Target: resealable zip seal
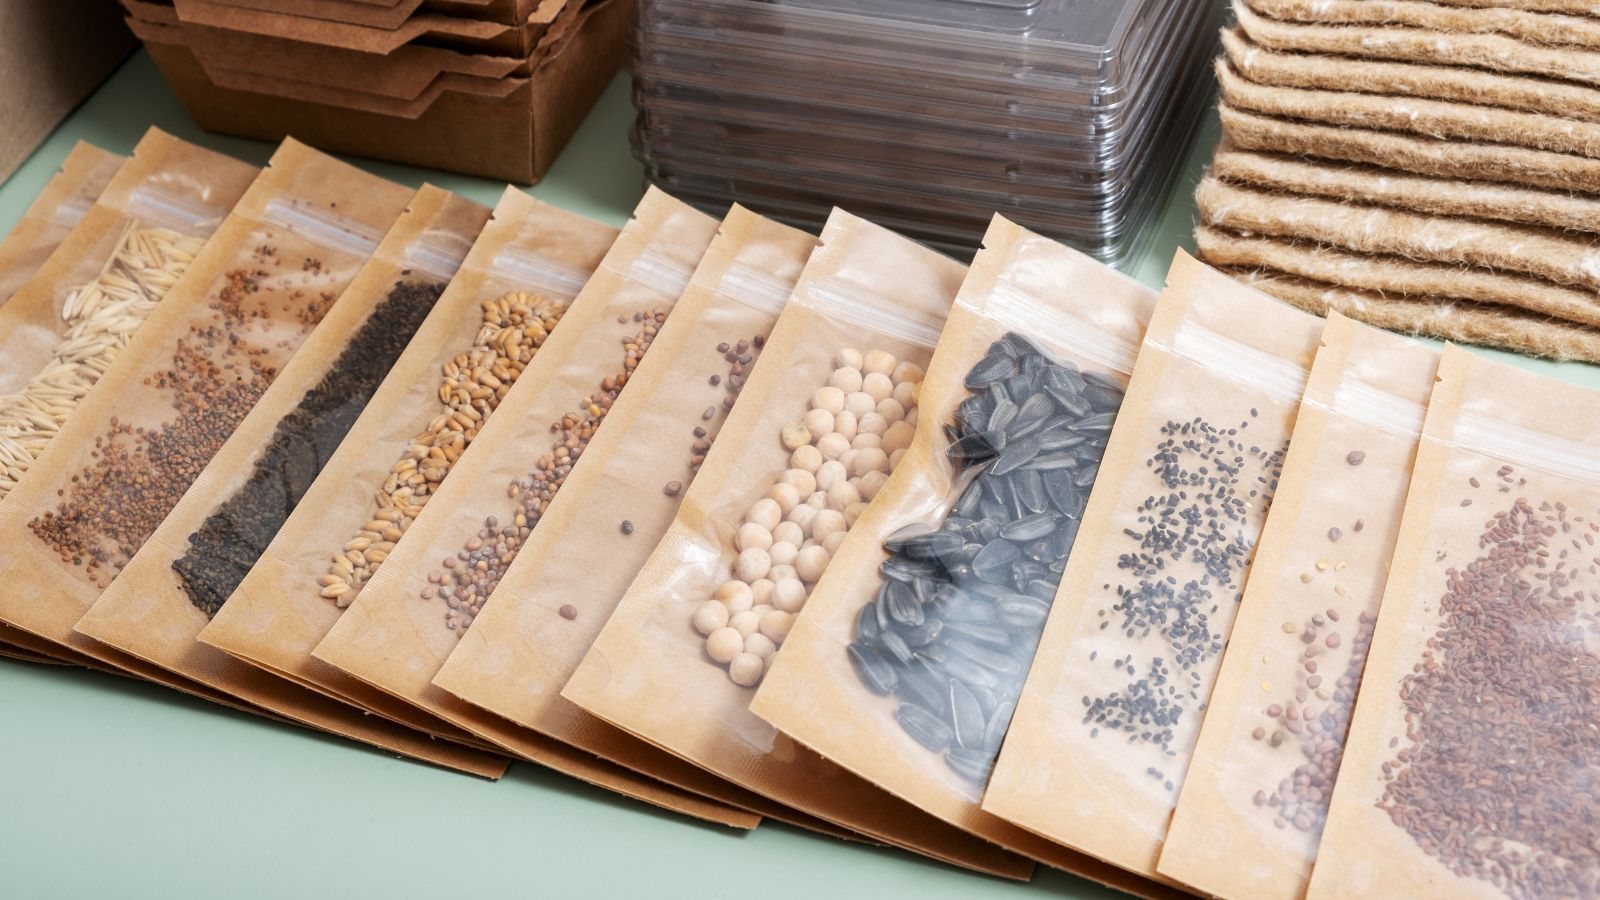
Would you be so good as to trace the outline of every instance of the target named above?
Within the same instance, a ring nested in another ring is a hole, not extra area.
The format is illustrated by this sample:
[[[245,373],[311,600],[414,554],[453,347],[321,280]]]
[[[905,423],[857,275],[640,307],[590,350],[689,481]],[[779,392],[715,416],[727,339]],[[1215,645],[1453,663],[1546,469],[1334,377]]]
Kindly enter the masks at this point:
[[[796,300],[828,319],[846,325],[857,326],[873,334],[927,348],[935,346],[943,329],[944,319],[916,314],[902,308],[898,309],[886,298],[857,289],[853,291],[847,286],[835,284],[832,277],[820,279],[803,279],[795,295]]]
[[[994,284],[986,302],[978,304],[963,300],[957,302],[975,312],[1054,350],[1084,363],[1090,364],[1127,376],[1132,373],[1139,351],[1138,345],[1115,336],[1089,321],[1058,308],[1042,304],[1032,295],[1008,281],[999,278]]]
[[[1323,410],[1327,413],[1349,419],[1401,438],[1414,441],[1422,432],[1426,411],[1425,406],[1365,382],[1348,378],[1339,384],[1330,404],[1318,398],[1306,397],[1303,403]]]
[[[515,247],[506,247],[497,252],[485,271],[490,275],[502,276],[513,282],[550,297],[570,300],[576,297],[588,281],[591,273],[564,264],[538,253]]]
[[[694,267],[674,259],[654,246],[647,246],[631,263],[623,274],[628,279],[651,289],[666,297],[679,297],[687,287],[694,273]]]
[[[746,264],[735,261],[729,265],[714,290],[717,295],[742,305],[756,312],[773,316],[779,316],[789,301],[793,286]]]
[[[91,199],[80,197],[66,199],[51,212],[50,221],[53,225],[69,229],[83,219],[94,204]]]
[[[1186,360],[1229,380],[1257,389],[1285,402],[1298,402],[1303,395],[1307,379],[1307,370],[1299,363],[1262,351],[1217,332],[1186,318],[1175,330],[1170,345],[1148,339],[1145,346]]]
[[[445,281],[451,280],[461,268],[470,250],[472,240],[464,235],[443,231],[430,230],[406,246],[402,254],[401,265],[407,268],[418,270]]]
[[[1600,448],[1533,430],[1524,426],[1462,409],[1447,439],[1426,434],[1423,439],[1457,449],[1481,454],[1536,469],[1560,477],[1591,484],[1600,484]]]
[[[376,229],[356,221],[282,198],[274,198],[265,206],[260,217],[262,223],[279,227],[315,245],[359,259],[368,258],[375,252],[382,239],[382,233]]]
[[[181,195],[152,184],[143,184],[131,192],[122,207],[122,212],[147,226],[164,227],[187,234],[209,234],[220,225],[229,210],[193,201]]]

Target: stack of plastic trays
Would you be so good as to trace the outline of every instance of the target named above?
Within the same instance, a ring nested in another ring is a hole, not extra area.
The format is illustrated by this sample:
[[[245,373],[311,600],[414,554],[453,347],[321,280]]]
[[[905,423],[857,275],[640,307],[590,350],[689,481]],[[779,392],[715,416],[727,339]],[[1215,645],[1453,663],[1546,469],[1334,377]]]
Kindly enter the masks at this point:
[[[934,244],[971,253],[995,211],[1116,265],[1136,253],[1159,212],[1214,90],[1210,68],[1224,9],[1220,0],[641,0],[634,47],[635,150],[653,183],[707,207],[736,201],[797,224],[817,226],[837,204]]]

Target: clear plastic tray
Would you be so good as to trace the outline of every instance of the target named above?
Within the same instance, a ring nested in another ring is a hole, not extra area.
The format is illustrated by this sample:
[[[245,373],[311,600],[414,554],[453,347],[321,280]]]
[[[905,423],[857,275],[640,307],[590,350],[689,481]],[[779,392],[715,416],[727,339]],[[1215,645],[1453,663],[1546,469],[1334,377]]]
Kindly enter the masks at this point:
[[[1070,105],[1056,98],[1045,104],[999,93],[956,89],[929,82],[890,85],[840,78],[836,71],[804,76],[801,67],[779,72],[763,62],[745,63],[726,56],[696,64],[699,54],[658,53],[635,59],[635,103],[645,109],[655,96],[763,111],[779,103],[808,115],[854,122],[869,118],[905,128],[935,130],[956,140],[993,141],[1050,146],[1064,140],[1111,140],[1144,117],[1160,87],[1195,67],[1208,66],[1217,51],[1216,28],[1173,29],[1154,66],[1134,87],[1134,101],[1106,109]]]
[[[889,141],[925,148],[930,141],[945,149],[1003,158],[1072,156],[1106,158],[1137,137],[1170,93],[1162,88],[1201,70],[1208,71],[1217,46],[1214,32],[1208,32],[1173,57],[1141,93],[1141,103],[1128,109],[1128,116],[1099,125],[1052,123],[1039,128],[1015,125],[1002,111],[992,111],[979,122],[972,113],[946,104],[874,94],[818,92],[801,85],[781,83],[776,79],[751,77],[738,81],[693,80],[689,74],[660,75],[648,65],[635,66],[634,103],[646,115],[764,127],[804,127],[817,133]]]
[[[789,54],[831,67],[858,67],[886,78],[933,79],[943,82],[969,82],[977,89],[994,88],[1048,100],[1051,92],[1079,93],[1082,103],[1100,105],[1114,101],[1143,58],[1135,49],[1153,42],[1151,36],[1179,10],[1216,6],[1219,0],[1137,0],[1122,43],[1090,58],[1063,52],[1049,41],[1017,40],[979,52],[971,44],[897,40],[894,34],[874,30],[858,21],[842,25],[839,14],[826,14],[820,19],[811,12],[750,0],[650,0],[642,6],[637,28],[640,47],[647,50],[651,39],[677,38],[720,50],[716,55],[760,57]],[[1052,7],[1082,6],[1078,3],[1059,2]]]
[[[1208,2],[1177,4],[1155,23],[1142,40],[1126,49],[1127,79],[1117,82],[1100,82],[1076,87],[1059,83],[1036,84],[1025,79],[967,75],[943,61],[922,57],[910,65],[880,56],[854,61],[835,60],[831,46],[807,46],[792,34],[769,46],[754,47],[747,35],[728,29],[689,35],[640,27],[634,32],[636,65],[646,67],[664,79],[672,71],[698,75],[700,84],[766,84],[769,79],[815,93],[877,93],[892,97],[914,97],[943,106],[953,104],[965,116],[980,116],[992,111],[1005,117],[1082,122],[1116,115],[1137,99],[1152,73],[1167,68],[1171,56],[1202,38],[1213,41],[1222,20],[1222,6]]]
[[[1028,79],[1046,83],[1100,83],[1117,81],[1124,62],[1123,49],[1142,40],[1146,31],[1174,5],[1196,0],[1058,0],[1042,4],[1023,30],[1001,31],[880,17],[861,10],[874,4],[851,4],[853,12],[755,0],[645,0],[640,9],[640,27],[648,32],[699,35],[722,33],[739,37],[750,50],[807,46],[834,60],[900,61],[912,65],[936,64],[936,72],[957,69],[1002,80]]]
[[[1168,151],[1099,206],[1083,205],[1075,209],[1027,203],[1025,198],[967,198],[952,192],[907,192],[904,185],[889,187],[846,179],[745,165],[726,157],[688,157],[645,158],[647,177],[659,186],[709,207],[735,201],[815,229],[835,204],[868,215],[912,236],[948,247],[964,247],[969,255],[980,239],[991,215],[996,211],[1111,263],[1127,258],[1148,235],[1149,227],[1182,167],[1205,110],[1212,85],[1202,81],[1198,95],[1181,106],[1182,113],[1162,137]]]
[[[1169,92],[1125,145],[1063,149],[1046,156],[1023,156],[1014,148],[999,147],[990,152],[967,152],[951,147],[938,135],[903,135],[868,125],[851,128],[842,125],[759,123],[668,116],[661,111],[642,113],[635,131],[635,142],[643,155],[687,151],[709,156],[733,156],[737,162],[766,165],[786,171],[823,174],[919,191],[929,186],[991,200],[1024,192],[1041,201],[1078,202],[1114,191],[1118,184],[1136,175],[1163,148],[1161,139],[1186,106],[1202,106],[1211,86],[1208,69],[1192,71],[1178,92]]]

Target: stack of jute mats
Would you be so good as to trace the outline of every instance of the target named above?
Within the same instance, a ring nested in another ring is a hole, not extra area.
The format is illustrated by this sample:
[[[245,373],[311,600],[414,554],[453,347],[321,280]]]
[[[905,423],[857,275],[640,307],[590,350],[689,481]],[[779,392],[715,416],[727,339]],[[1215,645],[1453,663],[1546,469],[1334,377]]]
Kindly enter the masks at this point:
[[[1233,0],[1239,25],[1224,34],[1224,54],[1216,63],[1225,138],[1198,193],[1198,250],[1207,261],[1280,298],[1319,313],[1334,310],[1385,327],[1559,358],[1600,360],[1600,2],[1580,0]]]

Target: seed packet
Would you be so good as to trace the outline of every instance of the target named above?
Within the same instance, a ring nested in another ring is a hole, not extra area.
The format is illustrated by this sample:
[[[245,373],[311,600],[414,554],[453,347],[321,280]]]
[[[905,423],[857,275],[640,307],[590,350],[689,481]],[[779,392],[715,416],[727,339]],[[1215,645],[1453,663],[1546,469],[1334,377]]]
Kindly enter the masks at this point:
[[[1036,833],[1139,874],[1154,877],[1159,852],[1246,580],[1250,563],[1280,472],[1322,321],[1242,286],[1179,252],[1156,308],[1026,684],[984,797],[983,809]]]
[[[199,636],[201,641],[306,687],[431,733],[469,740],[465,731],[309,656],[380,561],[388,527],[402,533],[472,440],[551,333],[615,237],[616,230],[539,202],[515,188],[507,189],[456,275],[336,452],[236,591]],[[679,794],[562,745],[530,737],[513,751],[547,766],[621,792],[681,802]],[[360,574],[347,554],[359,546]],[[421,462],[430,470],[420,481],[412,476]],[[380,521],[389,523],[374,533],[363,526]]]
[[[1438,359],[1436,349],[1332,314],[1328,320],[1307,386],[1277,491],[1159,862],[1161,874],[1207,893],[1230,897],[1296,900],[1305,893],[1384,586]]]
[[[553,329],[610,242],[615,230],[580,220],[509,188],[476,238],[460,267],[341,445],[232,596],[201,633],[199,640],[318,691],[362,705],[385,698],[309,656],[390,548],[445,476]],[[416,711],[410,705],[384,701],[380,712],[394,718]],[[429,258],[449,251],[429,244]],[[388,523],[373,531],[362,526],[373,522]],[[360,567],[347,555],[355,549]]]
[[[337,731],[338,716],[360,721],[366,714],[334,705],[195,641],[195,636],[226,599],[311,482],[432,305],[487,210],[427,186],[418,193],[329,310],[163,520],[74,629],[100,643],[286,717]],[[313,701],[312,713],[298,717],[295,704],[302,697]],[[420,736],[408,735],[392,748],[402,752]]]
[[[1596,605],[1600,566],[1595,547],[1600,529],[1600,394],[1446,347],[1428,411],[1392,564],[1308,896],[1583,897],[1600,895],[1600,822],[1594,815],[1595,772],[1600,763],[1600,615]]]
[[[4,305],[39,268],[83,217],[125,161],[123,157],[79,140],[68,154],[59,169],[0,244],[0,305]]]
[[[982,788],[1019,693],[1153,304],[1155,292],[1075,252],[996,217],[958,295],[917,397],[918,422],[905,456],[843,541],[789,632],[750,708],[789,738],[949,824],[1035,859],[1138,891],[1141,880],[1028,833],[979,810]]]
[[[1025,878],[1032,865],[920,812],[804,749],[749,712],[752,689],[851,521],[860,514],[913,430],[916,388],[965,267],[845,212],[835,211],[727,420],[691,484],[664,483],[655,490],[684,493],[675,518],[561,693],[577,706],[735,784],[869,838],[984,871]],[[856,476],[843,459],[862,463]]]
[[[0,310],[0,500],[13,489],[80,402],[169,291],[259,172],[256,168],[151,129],[72,232],[27,283]]]
[[[480,429],[424,505],[404,509],[413,521],[314,650],[315,658],[410,705],[535,762],[544,762],[553,741],[476,709],[431,686],[430,681],[479,610],[584,449],[653,340],[716,229],[716,221],[660,193],[650,192],[623,233],[566,213],[568,230],[593,237],[595,249],[617,236],[596,270],[504,398],[502,410]],[[619,772],[612,785],[626,794],[724,824],[751,828],[757,818],[742,810]],[[695,787],[677,786],[704,795],[719,789],[711,778],[698,778]],[[324,579],[303,583],[314,590]]]
[[[0,570],[16,589],[0,597],[0,619],[118,669],[215,700],[229,695],[74,632],[73,626],[143,546],[370,256],[384,232],[403,210],[412,192],[288,140],[183,276],[41,456],[35,469],[0,505]],[[456,747],[349,711],[283,684],[282,703],[268,714],[308,721],[372,743],[403,744],[406,753],[492,776],[504,762],[480,751]]]
[[[683,491],[664,489],[668,482],[690,485],[750,373],[817,240],[813,236],[735,207],[721,224],[662,329],[584,452],[591,462],[573,470],[501,578],[492,598],[433,679],[433,685],[498,717],[646,773],[660,770],[668,779],[686,764],[576,707],[558,694],[676,513]],[[747,793],[743,800],[768,815],[808,827],[820,824],[786,807]]]

